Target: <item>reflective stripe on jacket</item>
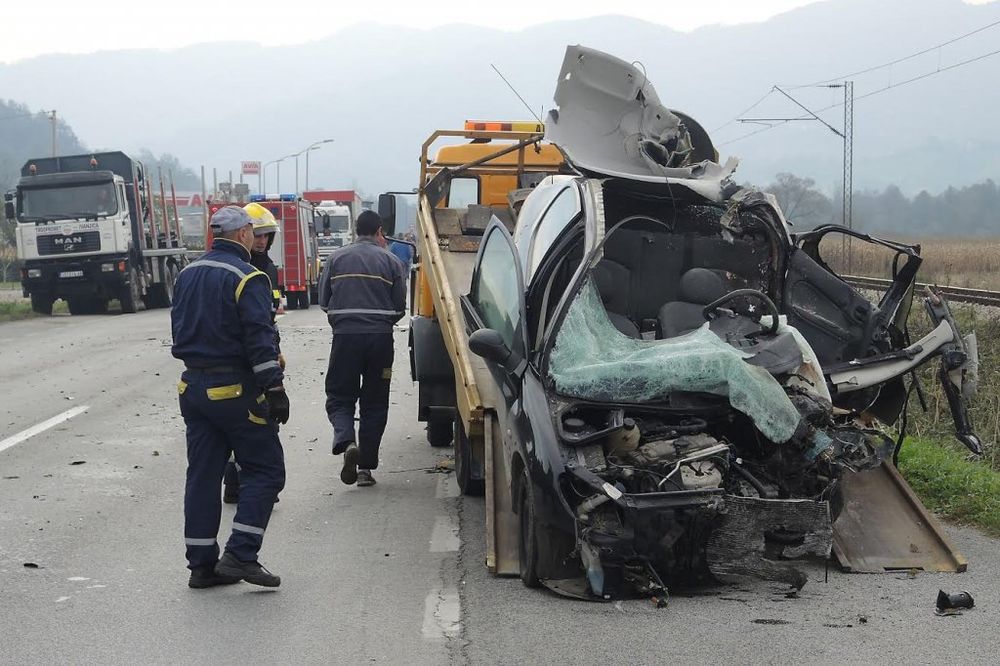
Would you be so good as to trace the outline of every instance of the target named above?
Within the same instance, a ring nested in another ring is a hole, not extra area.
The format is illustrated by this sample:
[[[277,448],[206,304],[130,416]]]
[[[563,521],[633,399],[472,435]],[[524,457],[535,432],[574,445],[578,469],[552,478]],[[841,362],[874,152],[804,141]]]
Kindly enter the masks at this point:
[[[403,316],[405,309],[405,268],[399,259],[378,245],[374,239],[361,238],[354,243],[334,251],[328,258],[321,277],[319,300],[335,333],[360,333],[391,332],[393,325]]]
[[[281,385],[283,374],[277,362],[278,353],[271,315],[271,286],[267,275],[248,264],[249,254],[244,247],[233,241],[216,238],[211,250],[180,272],[175,285],[171,319],[173,341],[172,354],[191,368],[230,366],[253,371],[260,389]]]

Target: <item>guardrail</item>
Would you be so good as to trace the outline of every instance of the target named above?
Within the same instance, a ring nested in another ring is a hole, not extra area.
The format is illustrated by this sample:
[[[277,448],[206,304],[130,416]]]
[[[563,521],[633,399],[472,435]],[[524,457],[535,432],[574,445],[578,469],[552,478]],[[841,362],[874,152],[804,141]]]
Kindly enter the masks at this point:
[[[977,304],[1000,307],[1000,291],[976,289],[962,287],[931,285],[924,283],[916,283],[916,289],[922,291],[924,287],[929,286],[952,302]],[[892,280],[859,276],[844,276],[845,281],[857,288],[868,289],[885,290],[891,285]]]

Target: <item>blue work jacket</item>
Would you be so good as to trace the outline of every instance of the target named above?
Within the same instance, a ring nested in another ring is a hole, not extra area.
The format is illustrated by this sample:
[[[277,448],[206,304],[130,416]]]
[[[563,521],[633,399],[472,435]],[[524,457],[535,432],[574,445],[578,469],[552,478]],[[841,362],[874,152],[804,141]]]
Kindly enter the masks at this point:
[[[272,322],[271,284],[267,275],[249,264],[250,254],[242,245],[228,239],[216,238],[211,250],[182,270],[175,285],[171,318],[173,341],[172,354],[191,368],[230,366],[252,371],[261,390],[280,385],[284,375],[279,367],[275,328]]]

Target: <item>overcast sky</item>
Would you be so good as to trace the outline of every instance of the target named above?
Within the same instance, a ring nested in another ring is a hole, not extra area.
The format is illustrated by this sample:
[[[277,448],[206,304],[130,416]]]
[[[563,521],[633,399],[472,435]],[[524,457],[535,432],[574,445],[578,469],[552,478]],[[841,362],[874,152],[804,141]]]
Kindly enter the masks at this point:
[[[568,18],[582,18],[613,13],[633,16],[681,30],[690,30],[709,24],[757,21],[818,0],[637,0],[623,4],[601,0],[491,0],[485,3],[465,0],[432,0],[428,2],[377,0],[320,3],[315,0],[241,0],[233,3],[216,0],[174,0],[170,2],[137,2],[133,0],[42,0],[34,2],[5,3],[3,14],[4,31],[0,35],[0,61],[9,62],[46,53],[83,53],[101,50],[142,47],[172,48],[210,41],[248,40],[270,45],[299,43],[321,38],[341,28],[366,20],[425,28],[459,22],[509,29]]]

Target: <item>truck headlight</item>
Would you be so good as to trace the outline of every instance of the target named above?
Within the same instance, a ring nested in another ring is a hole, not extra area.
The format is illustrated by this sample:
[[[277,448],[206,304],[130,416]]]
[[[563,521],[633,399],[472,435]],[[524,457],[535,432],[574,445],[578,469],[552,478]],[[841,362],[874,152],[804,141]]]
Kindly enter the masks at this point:
[[[41,269],[27,269],[27,276],[30,278],[37,278],[41,277],[42,273]]]
[[[115,270],[115,265],[112,263],[104,263],[101,267],[101,271],[104,272],[114,272]]]

